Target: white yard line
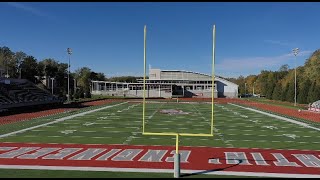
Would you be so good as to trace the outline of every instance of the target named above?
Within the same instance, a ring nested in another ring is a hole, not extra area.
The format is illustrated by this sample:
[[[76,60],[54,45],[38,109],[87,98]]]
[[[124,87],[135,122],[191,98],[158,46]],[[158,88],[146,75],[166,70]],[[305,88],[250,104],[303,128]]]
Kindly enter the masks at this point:
[[[154,127],[154,129],[171,129],[169,128],[162,128]]]
[[[152,118],[164,104],[163,102],[152,114],[148,117],[148,119],[152,119]]]
[[[218,129],[214,127],[214,131],[219,137],[222,141],[224,143],[228,146],[230,147],[234,147],[233,144],[230,143],[230,140],[226,140],[222,134],[222,133],[219,132],[219,129]]]
[[[136,138],[140,138],[135,136],[139,133],[137,133],[140,129],[140,127],[135,128],[138,130],[130,133],[132,134],[132,135],[126,138],[126,140],[121,144],[127,144],[131,142],[132,140],[132,139]]]
[[[307,124],[302,122],[296,121],[292,119],[287,118],[272,114],[265,112],[250,108],[230,103],[228,103],[228,104],[239,107],[245,109],[256,112],[272,117],[283,120],[289,122],[296,124],[297,124],[306,128],[310,128],[315,130],[320,131],[320,129],[315,127],[313,127]]]
[[[57,120],[43,124],[27,128],[20,130],[5,134],[1,135],[0,134],[0,138],[9,136],[15,134],[25,132],[29,130],[35,129],[41,127],[56,123],[70,119],[81,116],[91,113],[106,109],[117,106],[127,103],[129,102],[124,102],[122,103],[121,103],[109,106],[103,107],[96,109],[88,111],[73,115],[57,119]]]
[[[82,132],[88,132],[89,133],[94,132],[98,132],[96,131],[79,131]]]
[[[125,131],[107,131],[107,133],[118,133],[123,132]]]
[[[111,123],[104,123],[98,122],[100,123],[93,123],[96,124],[113,124]]]
[[[98,139],[109,138],[113,138],[111,137],[93,137],[92,138]]]
[[[215,125],[215,127],[232,127],[233,128],[238,127],[239,128],[239,126],[235,126],[233,125],[231,126],[227,125],[229,126],[223,125]],[[259,126],[241,126],[244,127],[250,128],[255,127],[255,128]],[[284,127],[279,127],[282,128]],[[238,129],[238,130],[239,130],[240,129]]]
[[[273,141],[259,140],[249,140],[243,139],[239,139],[237,140],[228,140],[231,141],[238,141],[253,142],[251,141],[258,142],[274,142],[281,143],[286,142],[301,143],[305,143],[314,144],[312,143],[316,144],[320,144],[320,142],[311,142],[297,141]]]
[[[231,135],[229,136],[239,136],[243,135],[248,136],[262,136],[260,137],[271,136],[269,135],[264,135],[250,134],[226,134],[227,136]],[[280,135],[278,136],[282,136],[284,135]],[[275,136],[275,135],[274,134],[274,136]]]
[[[138,131],[142,131],[139,129],[141,129],[140,125],[139,127],[132,127],[132,125],[128,124],[128,126],[124,128],[132,128],[136,129],[136,131],[132,131],[131,134],[132,135],[126,138],[126,140],[121,144],[128,144],[133,140],[131,139],[139,138],[141,137],[136,137],[137,134],[141,132]],[[140,105],[140,103],[137,105],[136,106]],[[137,122],[141,122],[139,121],[134,121]],[[153,116],[155,113],[152,114],[152,115]],[[127,124],[122,124],[125,125]],[[135,107],[134,105],[133,107]],[[156,110],[155,112],[157,112]],[[149,118],[150,120],[150,117]]]

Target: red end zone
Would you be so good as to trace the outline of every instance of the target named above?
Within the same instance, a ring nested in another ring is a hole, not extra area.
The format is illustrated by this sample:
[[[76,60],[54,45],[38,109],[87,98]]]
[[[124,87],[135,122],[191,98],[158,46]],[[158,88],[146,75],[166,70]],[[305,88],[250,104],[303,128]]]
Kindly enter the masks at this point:
[[[72,144],[46,144],[0,143],[0,165],[43,166],[48,167],[52,166],[100,168],[120,168],[151,169],[159,169],[168,170],[173,169],[173,155],[175,152],[175,147],[171,146],[109,145],[94,145]],[[216,171],[271,173],[301,174],[306,175],[320,175],[320,151],[306,150],[286,150],[264,149],[226,148],[204,147],[180,147],[181,161],[181,170]]]

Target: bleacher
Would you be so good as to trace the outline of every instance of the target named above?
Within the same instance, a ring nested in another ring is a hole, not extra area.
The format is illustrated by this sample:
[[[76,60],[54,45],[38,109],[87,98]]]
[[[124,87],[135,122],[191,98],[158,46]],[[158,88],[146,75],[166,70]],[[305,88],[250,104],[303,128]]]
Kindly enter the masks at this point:
[[[310,103],[308,109],[309,111],[320,112],[320,100],[319,100],[317,101],[316,101],[311,104]]]
[[[41,89],[38,87],[33,83],[25,79],[2,78],[0,78],[0,109],[5,108],[27,106],[45,104],[56,103],[60,103],[61,101],[60,99],[52,95],[49,91]]]

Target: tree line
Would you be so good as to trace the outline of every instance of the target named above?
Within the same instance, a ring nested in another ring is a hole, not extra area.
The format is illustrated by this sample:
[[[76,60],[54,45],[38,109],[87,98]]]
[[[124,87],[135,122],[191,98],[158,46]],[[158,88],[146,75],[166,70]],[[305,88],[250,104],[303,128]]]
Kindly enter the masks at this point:
[[[280,67],[278,71],[271,71],[263,70],[257,75],[250,75],[246,77],[240,76],[237,78],[226,78],[229,80],[239,85],[239,94],[252,94],[254,90],[254,94],[259,94],[266,97],[267,99],[294,102],[295,92],[295,69],[294,67],[290,69],[288,65],[286,64]],[[320,49],[312,53],[312,55],[307,59],[305,61],[304,65],[296,68],[297,94],[297,103],[304,104],[311,103],[320,99]]]
[[[5,47],[0,47],[0,77],[6,77],[23,79],[27,79],[32,82],[36,84],[38,87],[49,90],[49,88],[51,92],[51,87],[48,87],[43,84],[51,84],[52,81],[54,85],[54,94],[61,97],[66,97],[68,90],[68,63],[62,63],[52,58],[48,58],[38,61],[36,58],[21,51],[15,52],[11,51],[9,47],[3,46]],[[76,98],[91,97],[90,90],[91,80],[99,80],[104,81],[106,78],[104,74],[99,72],[93,72],[90,68],[86,67],[81,67],[70,73],[69,77],[70,81],[70,98]],[[42,83],[47,82],[49,83]]]

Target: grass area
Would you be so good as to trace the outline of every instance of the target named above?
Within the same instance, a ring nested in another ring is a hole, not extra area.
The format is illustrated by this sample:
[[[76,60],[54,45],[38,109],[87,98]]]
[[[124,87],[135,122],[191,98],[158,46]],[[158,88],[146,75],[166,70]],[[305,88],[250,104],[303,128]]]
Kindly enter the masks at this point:
[[[297,106],[294,106],[294,103],[280,101],[265,99],[267,98],[240,98],[243,100],[247,100],[255,102],[259,102],[261,103],[274,105],[288,108],[293,109],[306,109],[307,105],[305,104],[297,104]]]
[[[19,130],[35,126],[50,122],[60,118],[65,117],[83,112],[99,108],[105,106],[114,105],[112,104],[117,104],[117,102],[111,102],[106,105],[98,106],[92,106],[86,107],[76,110],[69,111],[67,112],[63,112],[58,114],[50,115],[43,117],[35,118],[31,120],[24,121],[20,121],[8,124],[2,125],[0,127],[0,134],[4,134]]]
[[[173,178],[173,173],[149,173],[127,172],[110,172],[88,171],[73,171],[51,170],[27,170],[5,169],[0,169],[0,173],[2,178],[54,178],[85,178],[83,177],[90,178],[129,178],[127,177],[134,178]],[[219,175],[212,175],[198,174],[194,175],[186,174],[180,174],[183,176],[179,178],[256,178],[258,177],[244,176]]]
[[[320,123],[318,122],[316,122],[308,120],[295,117],[291,116],[278,113],[269,111],[267,110],[256,108],[256,107],[244,104],[240,104],[243,106],[248,107],[253,109],[257,109],[257,110],[265,112],[272,114],[278,115],[279,116],[288,118],[293,119],[297,121],[305,123],[310,125],[314,127],[320,128]]]

